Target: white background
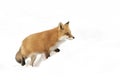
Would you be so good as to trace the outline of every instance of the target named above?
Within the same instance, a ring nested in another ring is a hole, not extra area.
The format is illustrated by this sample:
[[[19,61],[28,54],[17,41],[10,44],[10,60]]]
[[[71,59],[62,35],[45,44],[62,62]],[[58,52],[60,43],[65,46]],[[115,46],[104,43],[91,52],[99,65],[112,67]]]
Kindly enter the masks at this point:
[[[0,79],[5,80],[120,80],[120,24],[120,4],[119,0],[1,0],[0,3]],[[19,48],[23,39],[30,34],[53,28],[57,26],[59,22],[63,22],[64,23],[68,21],[70,21],[70,27],[72,32],[75,37],[75,39],[70,41],[66,41],[63,45],[60,46],[61,52],[51,57],[47,60],[41,63],[42,64],[38,67],[23,67],[16,62],[15,59],[15,55]]]

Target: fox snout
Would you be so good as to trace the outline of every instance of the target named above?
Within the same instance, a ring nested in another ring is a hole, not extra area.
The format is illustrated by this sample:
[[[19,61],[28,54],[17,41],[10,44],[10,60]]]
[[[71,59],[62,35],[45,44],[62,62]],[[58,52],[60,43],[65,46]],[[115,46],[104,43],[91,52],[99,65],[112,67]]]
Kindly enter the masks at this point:
[[[67,39],[71,40],[76,39],[74,38],[76,37],[72,36]]]
[[[66,34],[65,32],[65,34],[69,40],[72,40],[76,38],[72,35],[72,34],[67,32]]]
[[[76,39],[74,38],[76,37],[72,36],[73,39]]]

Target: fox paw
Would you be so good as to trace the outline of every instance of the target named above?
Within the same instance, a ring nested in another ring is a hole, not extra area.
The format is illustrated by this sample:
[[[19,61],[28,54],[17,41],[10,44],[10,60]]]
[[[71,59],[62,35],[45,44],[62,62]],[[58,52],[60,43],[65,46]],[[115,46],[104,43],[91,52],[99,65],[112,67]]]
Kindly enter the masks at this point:
[[[60,52],[60,49],[56,48],[54,51],[56,52]]]

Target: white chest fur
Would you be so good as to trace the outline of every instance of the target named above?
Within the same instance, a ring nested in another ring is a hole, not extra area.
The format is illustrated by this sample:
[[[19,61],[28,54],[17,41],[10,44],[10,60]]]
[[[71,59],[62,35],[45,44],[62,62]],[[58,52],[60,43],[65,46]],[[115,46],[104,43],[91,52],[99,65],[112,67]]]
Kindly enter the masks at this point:
[[[52,51],[59,47],[62,43],[66,41],[66,36],[64,36],[60,38],[59,39],[58,43],[57,41],[55,45],[50,48],[50,51]]]

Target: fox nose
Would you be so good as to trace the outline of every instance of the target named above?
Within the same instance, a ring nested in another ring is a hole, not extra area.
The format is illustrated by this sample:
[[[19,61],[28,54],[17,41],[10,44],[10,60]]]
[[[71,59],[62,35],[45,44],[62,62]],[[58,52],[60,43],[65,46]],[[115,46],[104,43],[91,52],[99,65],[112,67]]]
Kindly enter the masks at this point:
[[[72,38],[75,39],[75,37]]]

